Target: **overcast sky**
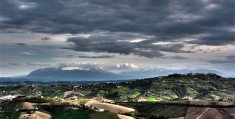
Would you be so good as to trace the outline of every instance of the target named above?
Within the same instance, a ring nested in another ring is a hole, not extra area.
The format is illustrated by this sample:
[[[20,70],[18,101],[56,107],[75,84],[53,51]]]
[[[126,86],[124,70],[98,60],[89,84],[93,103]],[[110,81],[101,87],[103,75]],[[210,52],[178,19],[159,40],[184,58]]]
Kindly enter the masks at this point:
[[[0,0],[0,76],[7,76],[24,75],[38,68],[53,67],[61,66],[61,64],[87,64],[102,67],[115,66],[129,70],[133,69],[171,69],[175,70],[182,69],[206,69],[215,70],[227,74],[235,74],[235,14],[235,0]]]

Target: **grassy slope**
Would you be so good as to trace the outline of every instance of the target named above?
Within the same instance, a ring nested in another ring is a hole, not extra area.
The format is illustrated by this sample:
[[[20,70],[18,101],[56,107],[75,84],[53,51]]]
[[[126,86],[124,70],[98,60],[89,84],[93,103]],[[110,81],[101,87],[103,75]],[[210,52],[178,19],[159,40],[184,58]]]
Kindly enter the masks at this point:
[[[191,74],[183,75],[175,74],[163,77],[159,77],[141,80],[131,81],[120,83],[112,83],[108,84],[104,83],[93,85],[83,85],[83,87],[74,89],[72,86],[65,85],[57,86],[40,86],[35,88],[34,92],[32,91],[32,87],[21,86],[11,87],[13,86],[4,87],[0,87],[0,89],[10,93],[28,94],[32,95],[34,93],[39,94],[40,92],[46,97],[58,97],[62,98],[65,91],[74,90],[81,93],[86,96],[80,98],[90,98],[100,96],[119,101],[129,101],[132,99],[136,100],[141,97],[148,101],[155,101],[170,100],[179,99],[185,96],[188,96],[199,99],[209,98],[217,100],[221,98],[235,98],[235,93],[227,90],[229,88],[235,88],[235,83],[234,79],[230,79],[221,77],[213,74]]]
[[[18,119],[20,114],[19,112],[15,111],[14,112],[2,113],[0,113],[0,119]]]
[[[54,119],[89,119],[89,111],[85,110],[72,110],[58,114],[55,116],[54,115]]]
[[[109,112],[98,112],[90,114],[90,119],[119,119],[117,115],[117,114]]]

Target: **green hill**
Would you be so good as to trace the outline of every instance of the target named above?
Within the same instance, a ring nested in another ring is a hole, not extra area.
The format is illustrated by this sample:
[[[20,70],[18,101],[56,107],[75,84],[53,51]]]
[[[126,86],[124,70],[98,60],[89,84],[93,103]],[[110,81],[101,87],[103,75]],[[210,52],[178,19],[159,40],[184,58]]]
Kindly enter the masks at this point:
[[[119,83],[105,83],[93,85],[83,85],[81,89],[76,90],[80,92],[87,93],[87,98],[101,96],[118,101],[136,101],[141,100],[152,101],[175,100],[183,99],[187,98],[202,99],[208,99],[217,100],[225,98],[228,99],[235,99],[235,92],[230,90],[235,90],[235,79],[222,77],[215,74],[173,74],[168,76],[151,78],[139,80],[123,82]]]
[[[225,78],[212,73],[206,74],[202,74],[198,73],[196,74],[191,73],[189,74],[174,74],[167,76],[159,77],[137,80],[133,80],[122,82],[116,82],[96,83],[76,85],[43,85],[45,86],[40,85],[30,86],[32,85],[14,86],[0,86],[0,89],[5,92],[0,95],[15,94],[19,94],[29,96],[41,96],[53,98],[53,97],[62,98],[64,97],[64,92],[73,90],[74,91],[82,94],[85,96],[78,96],[78,98],[83,98],[103,97],[114,100],[119,101],[158,101],[177,100],[194,98],[195,99],[210,99],[215,100],[224,99],[228,99],[235,100],[235,79],[231,78]]]

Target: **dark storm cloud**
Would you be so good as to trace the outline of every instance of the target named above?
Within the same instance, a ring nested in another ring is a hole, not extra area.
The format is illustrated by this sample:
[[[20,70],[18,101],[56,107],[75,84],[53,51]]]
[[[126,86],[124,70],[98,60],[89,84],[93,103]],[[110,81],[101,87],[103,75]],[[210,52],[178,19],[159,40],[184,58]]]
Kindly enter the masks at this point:
[[[235,40],[234,36],[235,6],[234,0],[181,0],[120,0],[116,1],[104,0],[51,0],[17,1],[1,0],[1,6],[0,15],[5,19],[0,20],[1,24],[1,32],[32,32],[54,34],[70,33],[71,34],[81,33],[108,32],[111,34],[124,33],[119,36],[106,36],[104,39],[99,37],[86,39],[78,38],[71,38],[67,41],[73,42],[75,46],[74,50],[93,52],[107,52],[124,54],[128,54],[132,53],[140,56],[153,57],[163,56],[162,52],[183,52],[182,49],[184,45],[188,43],[192,43],[202,45],[221,45],[234,44]],[[117,41],[123,39],[124,35],[126,35],[127,40],[137,38],[142,35],[149,36],[147,35],[153,36],[153,38],[137,43],[132,43],[124,41]],[[185,44],[178,44],[160,45],[158,46],[151,44],[158,41],[173,42],[178,41],[184,42]],[[182,40],[187,39],[190,38],[194,38],[195,40],[188,42]]]
[[[102,55],[100,56],[77,56],[80,58],[90,58],[94,59],[103,58],[114,58],[116,56],[112,55]]]
[[[24,66],[28,65],[35,66],[50,66],[50,64],[36,63],[20,63],[13,62],[9,63],[0,63],[0,66]]]
[[[18,63],[8,63],[8,65],[16,66],[21,64]]]
[[[51,39],[49,37],[44,37],[40,39],[46,41],[49,40]]]
[[[218,59],[210,60],[208,61],[207,59],[208,62],[213,63],[230,63],[234,64],[235,60],[235,55],[231,55],[223,57],[223,59]]]
[[[115,33],[106,32],[102,33],[92,34],[89,38],[73,37],[68,39],[68,42],[72,42],[74,44],[72,48],[72,49],[77,51],[92,52],[98,52],[117,53],[126,55],[130,54],[134,54],[139,56],[143,56],[151,58],[156,57],[160,57],[164,56],[163,52],[183,53],[187,53],[190,51],[185,51],[181,49],[184,48],[184,44],[174,43],[160,45],[162,44],[153,44],[156,42],[155,37],[147,39],[144,38],[148,36],[140,36],[138,37],[140,38],[142,37],[142,41],[135,42],[131,42],[137,40],[132,38],[136,38],[136,34],[132,34],[132,35],[124,33]]]
[[[47,67],[51,65],[49,64],[37,63],[26,63],[27,65],[36,66],[47,66]]]
[[[26,44],[24,43],[17,43],[16,45],[22,46],[26,46]]]
[[[75,55],[68,54],[70,55],[65,55],[68,57],[73,57]]]
[[[9,63],[0,63],[0,66],[4,66],[2,67],[7,66],[21,66],[22,64],[21,63],[17,63],[13,62],[15,63],[11,62]]]
[[[219,32],[221,33],[217,33],[220,31],[217,32],[216,32],[205,34],[201,36],[199,36],[198,40],[187,42],[190,43],[202,45],[212,45],[216,46],[220,45],[235,44],[235,32],[225,31],[221,31]]]
[[[184,60],[188,60],[189,58],[182,56],[166,56],[168,57],[164,57],[162,58],[169,59],[173,59]]]

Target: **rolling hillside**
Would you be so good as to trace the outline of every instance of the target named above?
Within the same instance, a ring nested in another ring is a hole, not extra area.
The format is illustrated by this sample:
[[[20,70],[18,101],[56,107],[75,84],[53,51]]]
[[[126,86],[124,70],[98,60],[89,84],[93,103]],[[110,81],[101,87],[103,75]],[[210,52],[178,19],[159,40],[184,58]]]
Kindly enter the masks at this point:
[[[117,82],[95,83],[84,84],[73,86],[72,84],[68,85],[44,86],[30,86],[24,85],[20,86],[16,86],[0,87],[0,89],[6,91],[0,95],[15,94],[27,95],[38,96],[42,95],[48,97],[59,97],[63,98],[63,93],[66,91],[70,91],[72,90],[84,94],[84,96],[78,98],[106,97],[104,98],[112,99],[118,101],[155,101],[170,100],[193,99],[208,99],[217,100],[225,98],[228,99],[235,99],[235,79],[231,78],[225,78],[218,75],[209,73],[210,74],[190,74],[174,74],[167,76],[151,78],[121,82]],[[30,90],[33,88],[35,90]]]

